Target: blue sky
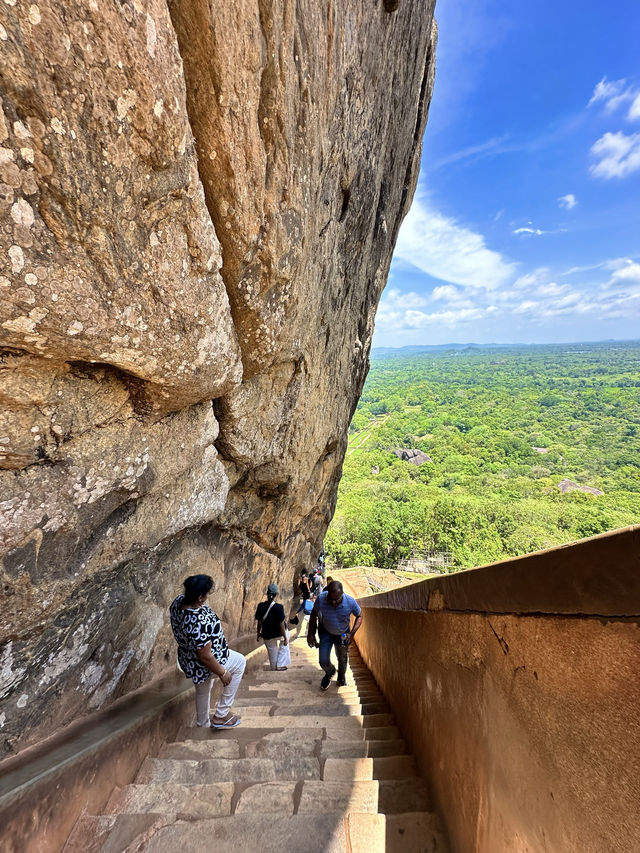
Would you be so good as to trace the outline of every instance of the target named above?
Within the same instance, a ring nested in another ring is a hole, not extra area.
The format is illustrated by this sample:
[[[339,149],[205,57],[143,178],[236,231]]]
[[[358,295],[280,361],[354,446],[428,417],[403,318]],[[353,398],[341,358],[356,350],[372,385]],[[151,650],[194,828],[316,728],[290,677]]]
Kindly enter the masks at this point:
[[[377,314],[374,347],[457,342],[553,342],[640,338],[640,2],[636,0],[564,0],[553,3],[548,0],[437,0],[439,31],[435,89],[425,136],[418,191],[400,232],[388,282]]]

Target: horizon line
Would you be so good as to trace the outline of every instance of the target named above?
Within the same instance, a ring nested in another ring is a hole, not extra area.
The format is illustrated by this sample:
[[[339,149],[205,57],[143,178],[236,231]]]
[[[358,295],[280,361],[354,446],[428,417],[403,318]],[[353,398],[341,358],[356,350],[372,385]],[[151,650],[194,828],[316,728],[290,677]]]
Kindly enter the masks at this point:
[[[371,352],[382,349],[393,350],[399,350],[422,347],[427,349],[432,348],[471,346],[476,347],[521,347],[538,346],[583,345],[603,344],[612,343],[640,343],[640,338],[605,338],[607,339],[589,340],[555,341],[549,342],[517,342],[517,341],[505,343],[491,342],[482,343],[471,341],[452,341],[440,344],[407,344],[400,346],[378,345],[371,347]]]

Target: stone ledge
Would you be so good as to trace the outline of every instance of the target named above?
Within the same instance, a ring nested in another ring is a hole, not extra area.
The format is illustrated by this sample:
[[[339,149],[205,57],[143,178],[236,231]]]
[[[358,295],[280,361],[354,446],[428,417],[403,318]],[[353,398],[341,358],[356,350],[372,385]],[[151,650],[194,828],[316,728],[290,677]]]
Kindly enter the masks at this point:
[[[75,722],[45,741],[0,763],[0,823],[3,827],[3,853],[56,853],[61,850],[77,819],[83,812],[98,814],[103,810],[113,790],[131,783],[147,755],[155,752],[193,716],[192,682],[173,669],[161,677],[117,701],[109,708]],[[266,652],[263,644],[247,654],[247,672],[261,665]],[[240,638],[230,646],[244,645]]]
[[[387,592],[361,598],[360,603],[366,609],[374,608],[425,611],[455,611],[485,613],[548,614],[640,619],[640,524],[586,539],[451,575],[425,580]]]

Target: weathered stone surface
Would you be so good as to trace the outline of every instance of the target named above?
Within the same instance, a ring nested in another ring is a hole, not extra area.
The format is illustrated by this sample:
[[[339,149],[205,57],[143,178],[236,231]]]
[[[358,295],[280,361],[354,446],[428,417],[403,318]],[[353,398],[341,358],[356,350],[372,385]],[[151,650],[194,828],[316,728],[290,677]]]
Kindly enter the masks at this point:
[[[255,785],[250,786],[241,793],[235,810],[236,814],[246,813],[253,814],[294,814],[294,796],[297,782],[275,782]]]
[[[198,853],[211,848],[213,841],[216,853],[236,853],[254,848],[258,843],[266,850],[279,850],[286,846],[287,853],[343,853],[348,849],[344,821],[338,815],[315,814],[272,816],[266,823],[261,815],[250,815],[246,814],[206,821],[195,821],[191,823],[177,823],[172,826],[160,827],[149,839],[142,837],[145,853],[174,853],[177,849],[185,853]]]
[[[234,785],[230,782],[223,783],[187,786],[169,783],[163,784],[129,785],[116,791],[110,799],[106,809],[107,814],[115,813],[120,814],[126,813],[139,814],[149,813],[176,816],[187,816],[192,819],[208,818],[230,814]]]
[[[3,15],[2,166],[4,222],[0,252],[9,263],[1,282],[3,344],[52,359],[108,363],[143,381],[161,409],[174,409],[221,393],[240,379],[236,338],[219,269],[223,257],[204,201],[187,113],[180,56],[166,4],[160,0],[142,3],[65,3],[63,16],[57,3],[46,0],[40,4],[5,4]]]
[[[600,496],[604,494],[602,491],[594,487],[587,486],[578,484],[567,478],[563,478],[558,484],[558,488],[561,493],[565,494],[572,491],[578,491],[596,496]]]
[[[176,759],[146,759],[137,777],[137,783],[156,782],[160,783],[167,782],[182,784],[209,784],[228,781],[241,782],[280,781],[296,779],[320,779],[320,769],[317,759],[308,757],[285,757],[276,759],[256,758],[230,759],[218,758],[195,761],[184,758]]]
[[[229,634],[248,632],[267,579],[288,589],[295,570],[315,560],[334,506],[349,420],[367,371],[375,310],[385,282],[397,231],[413,194],[434,71],[433,1],[386,6],[381,0],[338,0],[325,7],[309,0],[195,0],[107,0],[103,3],[4,3],[0,9],[0,445],[1,581],[9,602],[0,612],[1,727],[4,751],[12,751],[145,682],[176,659],[165,611],[187,573],[206,572],[215,579],[212,603]]]
[[[373,759],[365,757],[355,758],[336,758],[332,757],[325,760],[323,768],[322,779],[326,781],[348,781],[353,780],[364,781],[373,779]]]
[[[385,853],[403,853],[410,850],[426,850],[432,853],[448,853],[450,848],[438,817],[434,812],[420,811],[401,814],[386,814],[385,819]]]
[[[298,814],[316,814],[321,813],[344,812],[348,809],[353,812],[376,813],[378,810],[379,783],[375,780],[370,781],[356,781],[304,782],[298,808]]]
[[[413,448],[409,449],[405,448],[399,448],[392,451],[395,456],[402,460],[418,466],[432,461],[431,457],[419,449]]]

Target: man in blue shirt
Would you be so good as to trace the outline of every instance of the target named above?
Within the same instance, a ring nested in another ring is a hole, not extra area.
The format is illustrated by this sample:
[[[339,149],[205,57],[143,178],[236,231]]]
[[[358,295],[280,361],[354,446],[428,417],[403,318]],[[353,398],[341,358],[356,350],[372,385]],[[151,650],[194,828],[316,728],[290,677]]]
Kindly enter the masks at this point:
[[[311,648],[319,644],[319,663],[325,673],[321,683],[321,689],[327,690],[337,669],[331,662],[331,648],[335,648],[338,665],[338,686],[344,686],[346,682],[347,655],[348,647],[362,622],[361,609],[354,598],[343,593],[342,583],[333,580],[317,598],[310,618],[307,636],[308,644]],[[316,639],[316,627],[320,618],[319,643]],[[351,614],[355,615],[356,619],[351,629],[350,623]]]

